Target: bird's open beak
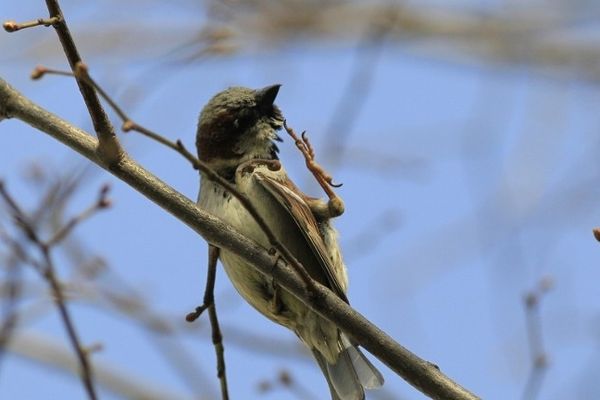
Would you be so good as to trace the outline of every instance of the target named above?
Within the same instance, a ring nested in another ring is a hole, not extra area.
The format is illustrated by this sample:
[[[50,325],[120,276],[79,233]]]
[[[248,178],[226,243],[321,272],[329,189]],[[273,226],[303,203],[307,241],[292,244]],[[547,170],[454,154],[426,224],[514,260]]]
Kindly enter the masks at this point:
[[[256,90],[255,94],[256,98],[257,104],[264,107],[268,107],[272,106],[274,102],[279,90],[281,86],[279,83],[274,85],[268,86],[264,88]]]

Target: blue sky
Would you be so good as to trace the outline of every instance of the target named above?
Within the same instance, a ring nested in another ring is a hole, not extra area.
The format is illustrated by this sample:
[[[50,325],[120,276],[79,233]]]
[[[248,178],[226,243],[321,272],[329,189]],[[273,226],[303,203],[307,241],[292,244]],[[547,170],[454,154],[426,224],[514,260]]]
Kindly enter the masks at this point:
[[[131,57],[108,54],[86,41],[81,49],[94,77],[127,106],[134,120],[192,147],[198,111],[214,93],[232,84],[258,88],[273,83],[284,84],[276,101],[295,130],[307,130],[322,162],[344,186],[339,190],[348,210],[337,222],[350,276],[351,304],[414,353],[439,365],[445,373],[487,400],[520,398],[531,365],[522,296],[546,276],[555,283],[541,303],[544,346],[551,360],[541,390],[540,399],[594,398],[600,391],[593,372],[599,367],[598,327],[600,303],[597,287],[600,244],[594,241],[590,229],[600,224],[598,206],[598,94],[596,83],[550,75],[522,66],[495,66],[477,62],[457,63],[412,51],[400,43],[386,43],[373,71],[372,85],[346,137],[346,154],[340,165],[328,164],[329,155],[320,153],[334,111],[344,92],[358,56],[354,43],[293,43],[279,48],[179,66],[155,68],[155,62],[130,49]],[[206,249],[202,239],[134,191],[95,166],[90,168],[83,188],[68,207],[73,214],[90,203],[103,182],[111,183],[114,206],[76,229],[77,237],[93,252],[105,257],[111,270],[159,313],[177,322],[200,302],[204,285]],[[239,298],[220,270],[215,294],[224,330],[228,376],[233,399],[296,399],[284,389],[263,394],[256,389],[260,380],[273,379],[282,368],[313,393],[327,393],[317,366],[303,354],[293,335],[257,314]],[[101,342],[105,348],[93,358],[192,398],[192,390],[162,357],[156,340],[126,318],[84,301],[75,301],[71,307],[85,343]],[[64,61],[51,51],[55,33],[48,29],[37,29],[0,37],[0,46],[9,50],[0,60],[0,75],[36,102],[83,128],[90,126],[75,85],[67,78],[49,77],[34,83],[27,78],[34,65],[64,66]],[[35,194],[20,178],[25,166],[33,160],[54,174],[87,168],[89,163],[46,136],[15,120],[0,122],[0,176],[23,204],[35,204]],[[0,398],[83,398],[78,380],[11,354],[0,365]],[[177,155],[133,133],[121,136],[128,151],[143,165],[190,198],[195,198],[199,181],[193,170]],[[176,341],[199,368],[196,385],[212,399],[218,388],[206,318],[199,320],[199,332],[186,333]],[[24,325],[21,332],[41,334],[63,344],[67,340],[52,306],[42,307],[43,313]],[[118,12],[65,3],[75,40],[88,23],[115,16]],[[368,398],[413,399],[425,398],[382,365],[386,391]],[[285,140],[281,157],[299,185],[317,195],[291,140]],[[1,18],[23,20],[38,17],[44,10],[33,2],[23,6],[4,1]],[[256,336],[273,343],[274,353],[239,343]],[[151,15],[172,10],[168,4],[156,3]],[[102,390],[102,399],[118,399],[116,395]],[[35,51],[26,51],[30,44],[48,44]],[[180,10],[178,17],[193,19]],[[27,275],[42,288],[34,274]]]

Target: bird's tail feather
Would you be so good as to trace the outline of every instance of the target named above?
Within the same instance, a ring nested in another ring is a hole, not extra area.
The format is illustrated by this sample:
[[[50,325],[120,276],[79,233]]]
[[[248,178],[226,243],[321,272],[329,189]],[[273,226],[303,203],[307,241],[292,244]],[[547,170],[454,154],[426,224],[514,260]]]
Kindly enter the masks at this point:
[[[347,352],[355,372],[361,385],[366,389],[374,389],[382,386],[384,382],[383,376],[381,374],[376,368],[358,348],[353,346],[346,349]]]
[[[343,400],[338,396],[335,388],[328,374],[327,363],[325,359],[317,350],[313,349],[312,351],[313,355],[317,361],[323,373],[326,378],[330,391],[333,400]]]
[[[357,374],[351,360],[348,350],[348,348],[339,354],[335,364],[331,364],[327,363],[326,367],[327,371],[327,376],[339,397],[344,400],[360,400],[364,399],[364,390],[360,382]]]
[[[383,378],[381,374],[357,347],[349,343],[344,336],[341,341],[345,347],[339,354],[335,364],[329,364],[323,356],[317,351],[313,349],[313,353],[327,380],[332,396],[332,400],[362,400],[365,398],[364,389],[371,389],[379,387],[383,384]]]

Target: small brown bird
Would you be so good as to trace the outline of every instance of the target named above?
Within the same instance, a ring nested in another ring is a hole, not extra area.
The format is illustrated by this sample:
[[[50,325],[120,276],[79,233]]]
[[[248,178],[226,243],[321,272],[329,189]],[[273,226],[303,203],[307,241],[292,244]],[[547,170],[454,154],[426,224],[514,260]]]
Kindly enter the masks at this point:
[[[295,186],[279,163],[273,169],[273,161],[278,159],[278,149],[275,141],[281,141],[277,133],[283,126],[284,118],[274,102],[281,85],[274,85],[258,90],[241,87],[232,87],[217,94],[209,101],[200,114],[196,143],[200,159],[251,199],[253,205],[278,239],[298,260],[313,279],[329,288],[344,301],[348,302],[346,295],[348,282],[347,275],[337,240],[337,234],[329,219],[315,213],[307,197]],[[311,351],[325,375],[334,400],[364,400],[364,390],[378,387],[383,384],[383,378],[379,372],[350,340],[336,325],[317,314],[271,279],[258,272],[237,255],[221,249],[220,258],[225,270],[236,289],[254,308],[273,321],[292,330]],[[232,225],[241,233],[268,248],[270,244],[262,230],[238,200],[219,185],[207,179],[202,179],[198,203],[205,210]]]

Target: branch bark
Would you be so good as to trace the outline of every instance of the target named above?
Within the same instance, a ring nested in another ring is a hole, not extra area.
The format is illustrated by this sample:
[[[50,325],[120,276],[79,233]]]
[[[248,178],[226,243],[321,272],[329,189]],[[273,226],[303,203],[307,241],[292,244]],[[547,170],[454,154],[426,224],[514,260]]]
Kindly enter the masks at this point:
[[[305,282],[297,272],[278,257],[237,232],[233,228],[197,207],[195,203],[170,187],[138,164],[125,153],[116,164],[108,165],[101,160],[97,152],[98,140],[84,131],[72,125],[30,101],[0,78],[0,118],[16,118],[53,137],[111,173],[126,183],[200,234],[209,244],[234,252],[267,276],[272,276],[280,284],[318,313],[336,324],[367,350],[420,391],[434,399],[477,399],[479,398],[443,374],[438,367],[410,352],[323,286],[317,283],[308,290]]]

